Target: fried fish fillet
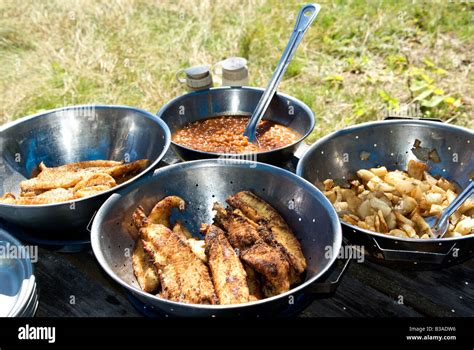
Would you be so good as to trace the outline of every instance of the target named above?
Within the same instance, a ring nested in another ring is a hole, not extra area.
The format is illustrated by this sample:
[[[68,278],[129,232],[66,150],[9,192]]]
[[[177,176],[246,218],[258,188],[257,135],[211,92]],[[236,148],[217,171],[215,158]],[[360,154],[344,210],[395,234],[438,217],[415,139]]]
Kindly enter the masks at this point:
[[[283,255],[279,250],[272,247],[261,240],[259,241],[250,248],[242,253],[241,259],[256,271],[261,274],[265,281],[262,289],[265,296],[269,297],[283,293],[290,289],[289,264]]]
[[[127,174],[136,172],[146,167],[149,160],[138,160],[134,162],[125,164],[121,161],[92,160],[94,161],[87,161],[67,164],[62,166],[49,168],[42,163],[38,167],[40,171],[37,176],[21,182],[20,187],[22,192],[46,191],[56,188],[68,188],[73,187],[90,174],[101,173],[109,175],[115,178],[119,178]]]
[[[143,243],[144,249],[149,255],[153,257],[153,261],[157,269],[162,289],[160,295],[164,298],[174,301],[187,303],[206,304],[213,304],[217,302],[214,288],[208,268],[192,251],[188,244],[184,241],[175,233],[163,225],[159,224],[150,224],[140,229],[140,236]]]
[[[181,198],[177,196],[168,196],[158,202],[153,208],[148,216],[149,221],[154,224],[161,224],[169,228],[171,228],[169,219],[171,212],[173,208],[177,208],[180,210],[185,210],[185,201]]]
[[[238,210],[233,212],[225,209],[217,203],[213,207],[216,212],[215,221],[226,230],[226,235],[231,245],[240,251],[240,256],[249,266],[262,275],[264,282],[263,290],[266,296],[270,296],[275,295],[288,290],[292,281],[288,261],[285,255],[280,251],[279,247],[271,246],[261,238],[265,236],[266,228],[259,225],[251,220],[244,217]]]
[[[182,235],[186,238],[189,239],[193,237],[192,233],[186,228],[181,221],[177,220],[176,221],[173,227],[173,231]]]
[[[234,304],[249,302],[249,289],[247,283],[247,274],[239,258],[225,236],[223,231],[219,228],[213,225],[205,225],[201,232],[205,233],[206,253],[208,260],[214,285],[220,304]]]
[[[216,202],[213,206],[213,208],[216,212],[214,219],[215,223],[227,231],[227,237],[233,247],[243,251],[249,248],[259,240],[262,239],[258,233],[256,225],[247,220],[242,216],[232,212],[230,209],[226,209]]]
[[[294,275],[299,275],[306,269],[307,263],[302,251],[300,242],[296,238],[287,224],[278,212],[271,206],[259,197],[248,191],[241,191],[232,196],[228,197],[226,201],[232,207],[240,210],[249,218],[253,221],[267,227],[271,234],[265,236],[266,240],[272,245],[278,246],[284,253],[287,257],[292,267],[295,271]]]
[[[0,201],[4,203],[10,204],[23,205],[35,205],[57,203],[55,202],[62,201],[60,202],[71,200],[75,198],[75,197],[71,189],[58,188],[46,191],[45,191],[37,195],[31,195],[21,196],[17,198],[11,193],[7,193]]]
[[[191,233],[180,221],[176,221],[173,227],[173,232],[179,235],[181,239],[185,240],[190,247],[192,251],[196,254],[196,256],[204,262],[207,263],[208,261],[207,257],[205,253],[205,242],[206,241],[194,238]]]
[[[263,299],[264,297],[261,287],[261,285],[258,274],[251,267],[244,263],[243,265],[247,275],[247,285],[249,289],[249,301],[254,301]]]
[[[134,273],[141,288],[146,292],[152,293],[156,291],[159,287],[159,278],[157,270],[149,256],[145,251],[141,239],[136,242],[132,257],[132,264]]]

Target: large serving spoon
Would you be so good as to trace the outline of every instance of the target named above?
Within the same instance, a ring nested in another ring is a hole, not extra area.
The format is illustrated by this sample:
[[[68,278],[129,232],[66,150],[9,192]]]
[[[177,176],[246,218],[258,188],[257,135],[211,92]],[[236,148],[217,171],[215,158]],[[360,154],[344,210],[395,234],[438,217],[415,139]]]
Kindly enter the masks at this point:
[[[427,217],[424,218],[427,223],[431,229],[431,236],[434,238],[442,238],[446,233],[448,229],[450,216],[454,214],[454,213],[474,192],[474,181],[471,181],[469,185],[453,200],[449,206],[444,209],[442,213],[439,217],[435,216]]]
[[[257,126],[262,118],[268,107],[285,72],[295,53],[295,52],[307,30],[318,14],[321,6],[317,4],[309,4],[304,6],[303,6],[298,15],[293,32],[276,68],[270,81],[248,123],[244,132],[244,136],[247,136],[250,142],[254,143],[257,141],[256,134]]]

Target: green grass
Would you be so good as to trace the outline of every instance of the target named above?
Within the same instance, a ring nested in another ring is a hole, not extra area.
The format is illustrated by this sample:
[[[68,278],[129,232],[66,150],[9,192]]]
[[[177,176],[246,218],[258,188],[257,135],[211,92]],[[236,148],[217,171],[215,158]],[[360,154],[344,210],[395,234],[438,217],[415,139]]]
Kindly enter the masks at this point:
[[[124,0],[110,1],[21,1],[3,0],[0,4],[0,123],[43,110],[70,104],[93,103],[127,104],[155,112],[170,99],[185,92],[184,87],[175,81],[174,74],[179,69],[193,64],[214,63],[233,54],[249,58],[250,84],[256,86],[265,86],[287,41],[301,3],[294,1],[261,0],[243,1],[161,1],[157,2]],[[322,1],[321,13],[305,37],[280,86],[281,91],[299,98],[311,107],[317,116],[317,124],[309,141],[347,125],[383,118],[389,109],[413,107],[424,116],[440,118],[455,124],[474,128],[473,100],[474,4],[460,1],[419,1]]]

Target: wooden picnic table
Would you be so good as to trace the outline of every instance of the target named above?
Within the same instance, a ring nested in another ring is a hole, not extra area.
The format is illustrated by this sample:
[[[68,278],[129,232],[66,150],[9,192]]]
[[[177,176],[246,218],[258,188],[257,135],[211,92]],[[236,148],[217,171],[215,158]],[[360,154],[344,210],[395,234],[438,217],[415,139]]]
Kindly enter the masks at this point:
[[[418,316],[446,317],[455,316],[474,316],[474,258],[457,265],[430,271],[392,269],[366,259],[362,262],[353,261],[349,266],[335,294],[331,297],[314,300],[299,316],[303,317],[395,317]],[[40,291],[40,301],[36,317],[98,316],[119,317],[137,317],[143,315],[139,305],[131,303],[130,296],[102,270],[90,249],[75,253],[64,253],[40,246],[38,260],[35,264],[35,273]],[[172,153],[168,152],[164,159],[164,165],[177,162]],[[287,168],[295,170],[290,163]]]

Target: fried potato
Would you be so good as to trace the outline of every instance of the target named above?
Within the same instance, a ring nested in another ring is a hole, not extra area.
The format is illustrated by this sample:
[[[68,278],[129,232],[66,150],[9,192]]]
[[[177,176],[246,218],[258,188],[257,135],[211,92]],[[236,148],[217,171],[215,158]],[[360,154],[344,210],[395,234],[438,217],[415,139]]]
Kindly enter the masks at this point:
[[[442,177],[434,177],[428,171],[428,166],[424,163],[412,160],[407,163],[407,172],[399,170],[390,171],[385,167],[361,169],[356,172],[358,179],[350,181],[350,188],[342,188],[334,185],[334,181],[330,178],[324,181],[326,191],[324,193],[332,203],[342,220],[362,228],[401,237],[420,238],[431,238],[431,230],[423,217],[430,216],[439,216],[442,212],[457,196],[456,187],[453,183]],[[474,201],[468,199],[450,218],[449,226],[446,237],[453,237],[473,233],[474,209]]]

